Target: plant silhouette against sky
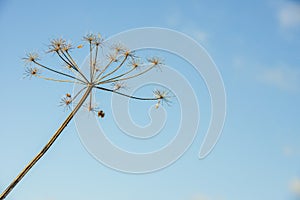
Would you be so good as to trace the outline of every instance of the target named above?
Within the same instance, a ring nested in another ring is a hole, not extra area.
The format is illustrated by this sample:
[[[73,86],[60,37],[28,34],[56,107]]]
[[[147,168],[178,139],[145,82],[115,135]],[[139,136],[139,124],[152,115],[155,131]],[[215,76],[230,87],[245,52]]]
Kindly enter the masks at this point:
[[[155,90],[153,92],[154,97],[150,98],[146,98],[134,96],[121,92],[121,89],[126,86],[125,81],[134,78],[146,73],[154,68],[163,66],[164,65],[161,59],[157,57],[148,58],[145,63],[132,51],[120,44],[114,44],[110,46],[110,52],[106,55],[105,60],[98,60],[100,52],[103,46],[107,45],[101,35],[88,34],[82,38],[86,43],[89,49],[89,71],[87,75],[81,70],[75,60],[71,55],[71,51],[75,49],[81,49],[86,45],[80,45],[76,47],[62,38],[55,39],[51,41],[47,53],[53,53],[57,55],[64,66],[65,70],[59,69],[59,67],[50,67],[40,62],[40,56],[36,53],[28,53],[24,59],[26,66],[24,76],[30,78],[34,77],[57,82],[77,84],[82,85],[82,89],[73,95],[67,93],[61,100],[60,105],[65,106],[66,109],[71,109],[72,103],[74,107],[71,112],[41,151],[37,154],[12,182],[0,196],[1,200],[5,199],[6,197],[28,172],[48,150],[59,136],[80,108],[84,107],[89,111],[93,112],[102,119],[105,115],[104,111],[96,107],[93,101],[93,90],[99,90],[114,93],[133,99],[140,100],[157,101],[156,108],[160,106],[163,102],[169,103],[169,96],[167,91]],[[60,78],[51,78],[51,76],[47,76],[48,73],[57,74]]]

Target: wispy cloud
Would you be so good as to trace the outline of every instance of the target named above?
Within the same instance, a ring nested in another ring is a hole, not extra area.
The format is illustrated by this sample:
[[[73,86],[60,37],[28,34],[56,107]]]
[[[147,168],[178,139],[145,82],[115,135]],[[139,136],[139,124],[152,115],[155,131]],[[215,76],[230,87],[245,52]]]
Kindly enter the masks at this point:
[[[173,7],[168,11],[168,15],[165,18],[166,24],[171,27],[176,27],[181,25],[182,23],[182,14],[179,8],[180,7]]]
[[[294,153],[294,149],[293,148],[289,146],[285,146],[283,149],[283,154],[288,157],[292,156]]]
[[[300,178],[296,178],[292,180],[290,184],[290,190],[296,195],[298,196],[296,197],[300,197]]]
[[[296,147],[289,145],[285,145],[287,146],[284,146],[282,150],[283,154],[287,157],[297,157],[297,159],[300,155],[300,149]]]
[[[167,16],[165,17],[165,21],[167,25],[168,26],[179,30],[189,35],[196,40],[202,43],[207,43],[209,37],[208,33],[201,29],[199,25],[198,26],[197,21],[192,21],[191,19],[187,20],[184,16],[180,8],[173,5],[173,7],[169,8],[169,10]]]
[[[285,91],[298,91],[300,86],[300,70],[296,68],[292,68],[287,66],[283,66],[281,67],[265,68],[263,69],[261,74],[259,74],[258,78],[263,82],[269,85]]]
[[[188,33],[195,39],[201,42],[205,42],[203,43],[207,42],[208,38],[208,34],[202,30],[198,29],[200,28],[192,27],[190,27],[183,30],[184,31]]]
[[[232,67],[240,73],[248,74],[248,76],[262,84],[266,85],[270,87],[276,88],[282,91],[289,92],[300,92],[300,66],[295,67],[285,64],[281,64],[273,66],[269,64],[263,64],[251,61],[250,60],[240,56],[232,57]]]
[[[293,28],[300,27],[300,3],[294,2],[289,2],[282,5],[279,10],[278,15],[279,22],[281,27],[285,29],[289,29]]]

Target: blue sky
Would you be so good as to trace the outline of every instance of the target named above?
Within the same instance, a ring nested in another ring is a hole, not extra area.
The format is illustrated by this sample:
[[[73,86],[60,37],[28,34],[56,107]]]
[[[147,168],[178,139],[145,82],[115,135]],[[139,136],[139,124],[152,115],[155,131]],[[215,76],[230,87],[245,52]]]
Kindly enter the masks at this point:
[[[197,158],[199,149],[208,120],[206,104],[202,106],[204,112],[199,135],[184,156],[171,166],[158,172],[140,175],[125,174],[103,166],[89,155],[81,143],[73,122],[65,131],[54,146],[22,181],[7,199],[39,200],[82,199],[120,199],[129,200],[146,199],[203,200],[239,200],[268,199],[277,200],[288,199],[293,200],[300,199],[300,122],[300,1],[269,0],[239,1],[211,1],[193,0],[184,2],[180,1],[93,1],[89,0],[78,3],[71,1],[33,1],[0,0],[1,49],[0,82],[2,86],[0,138],[0,191],[4,189],[23,167],[41,148],[68,114],[57,106],[61,95],[71,90],[72,86],[31,79],[23,79],[24,65],[21,59],[27,51],[45,49],[50,39],[62,36],[80,44],[83,35],[91,31],[103,33],[104,38],[132,28],[153,26],[169,28],[182,32],[192,37],[205,47],[217,65],[223,78],[227,94],[227,117],[222,137],[211,154],[202,161]],[[107,116],[103,121],[104,127],[113,128],[113,123]],[[193,80],[193,73],[183,72],[188,80]],[[77,60],[83,60],[86,54],[77,53]],[[123,146],[131,144],[127,139]]]

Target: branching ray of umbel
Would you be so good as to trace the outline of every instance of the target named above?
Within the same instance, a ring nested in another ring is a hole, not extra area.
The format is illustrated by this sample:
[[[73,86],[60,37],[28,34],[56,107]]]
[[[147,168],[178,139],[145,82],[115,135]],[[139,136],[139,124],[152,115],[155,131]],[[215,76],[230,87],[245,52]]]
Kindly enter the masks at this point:
[[[99,49],[106,43],[100,35],[88,34],[83,38],[89,48],[89,76],[85,75],[78,66],[76,62],[71,55],[71,50],[74,49],[72,44],[61,38],[55,39],[50,42],[48,53],[55,53],[67,69],[67,73],[53,67],[49,67],[41,63],[38,53],[28,53],[24,59],[27,64],[24,75],[29,78],[34,77],[56,82],[79,84],[83,86],[73,97],[69,92],[61,99],[61,104],[67,108],[73,103],[74,107],[68,116],[40,152],[33,158],[3,192],[0,196],[0,200],[4,200],[7,196],[30,170],[45,154],[57,139],[78,111],[85,103],[87,99],[86,107],[89,111],[93,112],[99,117],[104,117],[105,113],[93,105],[93,90],[109,92],[124,96],[132,99],[150,101],[157,101],[156,108],[163,102],[169,103],[169,96],[167,91],[153,90],[154,97],[140,97],[134,96],[121,92],[121,89],[125,87],[125,81],[139,76],[146,73],[154,68],[163,66],[162,60],[156,57],[146,59],[146,63],[142,63],[140,59],[136,56],[134,52],[119,44],[114,44],[111,48],[111,52],[107,56],[106,63],[103,67],[98,60]],[[52,78],[51,76],[43,75],[44,71],[50,74],[54,74],[63,78]],[[76,48],[81,49],[84,45],[80,45]]]

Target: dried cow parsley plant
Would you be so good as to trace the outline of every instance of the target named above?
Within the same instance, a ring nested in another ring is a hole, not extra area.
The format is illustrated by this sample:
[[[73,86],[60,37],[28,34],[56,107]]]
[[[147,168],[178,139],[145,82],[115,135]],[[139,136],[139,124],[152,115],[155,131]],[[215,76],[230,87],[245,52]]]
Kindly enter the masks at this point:
[[[59,60],[64,63],[64,71],[56,67],[50,67],[40,61],[41,59],[37,53],[28,53],[24,59],[26,66],[24,76],[31,78],[35,77],[51,81],[76,84],[80,84],[83,88],[73,95],[68,93],[63,96],[60,102],[60,105],[71,111],[66,119],[45,146],[21,172],[6,189],[1,195],[0,198],[2,200],[9,194],[18,183],[47,151],[59,136],[74,116],[79,109],[83,106],[89,111],[94,112],[98,117],[102,118],[106,115],[104,111],[94,106],[93,99],[93,91],[102,91],[114,93],[133,99],[153,101],[157,101],[156,106],[157,107],[164,102],[168,104],[170,102],[168,92],[158,90],[154,90],[152,98],[146,98],[129,95],[124,92],[126,88],[126,80],[138,77],[155,68],[160,68],[164,65],[161,59],[157,57],[149,58],[144,62],[132,51],[120,44],[115,44],[111,46],[111,50],[104,60],[98,60],[98,55],[105,42],[101,35],[88,34],[82,38],[86,42],[89,49],[89,70],[88,74],[83,73],[74,59],[71,54],[72,50],[83,48],[86,45],[79,45],[75,48],[72,44],[68,42],[63,38],[53,39],[50,43],[47,53],[52,53],[58,56]],[[51,73],[60,78],[51,78]],[[72,111],[71,104],[75,105]]]

